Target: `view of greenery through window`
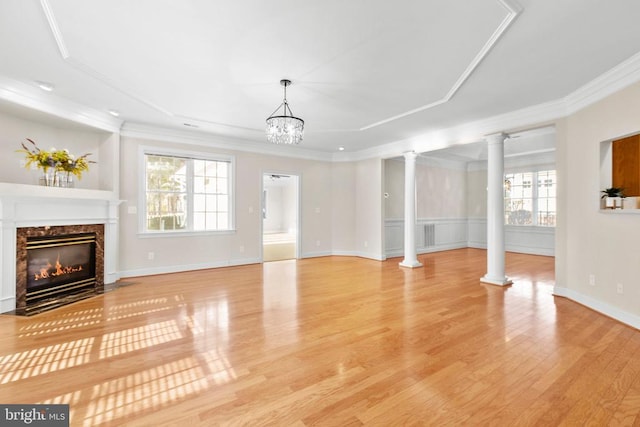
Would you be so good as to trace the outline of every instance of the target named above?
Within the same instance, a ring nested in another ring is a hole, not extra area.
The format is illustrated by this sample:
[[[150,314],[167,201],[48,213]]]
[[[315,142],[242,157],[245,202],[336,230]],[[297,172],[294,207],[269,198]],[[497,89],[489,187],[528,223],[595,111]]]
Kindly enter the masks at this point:
[[[543,171],[505,174],[504,179],[505,215],[505,224],[514,225],[549,226],[554,227],[556,223],[556,170],[547,170]]]
[[[225,161],[198,159],[152,154],[145,154],[146,174],[146,231],[166,231],[185,230],[189,231],[226,230],[230,228],[230,181],[230,162]]]

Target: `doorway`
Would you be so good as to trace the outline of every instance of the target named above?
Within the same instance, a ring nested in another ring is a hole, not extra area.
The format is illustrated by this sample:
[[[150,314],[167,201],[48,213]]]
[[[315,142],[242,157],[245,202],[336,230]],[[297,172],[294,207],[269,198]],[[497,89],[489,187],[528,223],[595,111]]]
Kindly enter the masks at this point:
[[[276,173],[264,173],[262,191],[262,244],[263,261],[274,261],[292,259],[298,259],[299,253],[299,177],[295,175]]]

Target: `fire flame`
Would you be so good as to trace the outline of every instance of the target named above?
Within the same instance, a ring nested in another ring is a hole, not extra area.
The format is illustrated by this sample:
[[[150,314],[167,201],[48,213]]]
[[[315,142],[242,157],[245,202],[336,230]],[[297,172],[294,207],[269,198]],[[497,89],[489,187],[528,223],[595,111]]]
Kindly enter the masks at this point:
[[[37,272],[34,276],[35,280],[39,280],[63,275],[81,271],[83,270],[81,265],[75,266],[63,266],[60,262],[60,253],[58,255],[55,266],[55,270],[50,271],[53,267],[49,261],[45,267],[40,269],[39,274]]]

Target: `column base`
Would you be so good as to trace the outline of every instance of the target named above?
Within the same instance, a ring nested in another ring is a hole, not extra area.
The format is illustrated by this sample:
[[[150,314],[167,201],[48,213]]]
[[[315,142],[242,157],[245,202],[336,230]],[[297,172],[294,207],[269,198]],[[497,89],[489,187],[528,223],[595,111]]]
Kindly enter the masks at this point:
[[[421,267],[424,265],[423,264],[416,260],[417,261],[413,261],[403,260],[403,261],[399,263],[399,266],[409,268],[416,268]]]
[[[500,278],[490,278],[486,276],[485,276],[480,279],[480,282],[498,286],[511,286],[513,283],[513,281],[506,277]]]

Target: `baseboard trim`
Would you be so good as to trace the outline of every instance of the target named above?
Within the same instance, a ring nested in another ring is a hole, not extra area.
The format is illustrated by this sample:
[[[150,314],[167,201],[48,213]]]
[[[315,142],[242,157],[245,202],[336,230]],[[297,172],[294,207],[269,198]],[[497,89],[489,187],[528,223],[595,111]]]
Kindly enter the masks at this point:
[[[1,299],[0,300],[0,314],[10,312],[16,309],[16,298],[14,297],[6,297]]]
[[[209,263],[205,263],[181,265],[157,267],[131,270],[125,270],[120,272],[120,278],[144,276],[173,273],[190,271],[226,267],[233,266],[254,264],[263,262],[258,258],[251,258],[247,259],[243,259]]]
[[[640,329],[640,317],[603,302],[581,293],[570,289],[558,286],[554,286],[553,295],[566,298],[604,315],[636,329]]]
[[[439,245],[428,247],[417,248],[417,255],[423,254],[437,252],[452,250],[458,249],[467,248],[468,246],[466,242],[460,242],[458,243],[454,243],[443,245]],[[404,248],[399,250],[392,250],[387,252],[385,259],[388,258],[402,257],[404,254]]]
[[[304,259],[305,258],[311,258],[320,257],[331,256],[333,252],[327,251],[320,251],[316,252],[310,252],[304,253],[300,255],[300,258]]]
[[[540,248],[528,246],[506,245],[505,250],[508,252],[513,252],[527,254],[536,255],[551,256],[555,256],[555,252],[554,248]]]

